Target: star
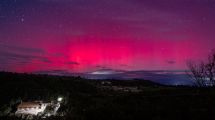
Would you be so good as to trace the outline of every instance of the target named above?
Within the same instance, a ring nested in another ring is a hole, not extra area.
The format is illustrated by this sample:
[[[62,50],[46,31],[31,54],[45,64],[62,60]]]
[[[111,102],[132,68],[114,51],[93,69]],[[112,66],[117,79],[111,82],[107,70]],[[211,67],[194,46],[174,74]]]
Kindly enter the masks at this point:
[[[23,18],[21,18],[21,22],[24,22],[26,20]]]
[[[202,17],[202,21],[206,21],[208,19],[206,17]]]

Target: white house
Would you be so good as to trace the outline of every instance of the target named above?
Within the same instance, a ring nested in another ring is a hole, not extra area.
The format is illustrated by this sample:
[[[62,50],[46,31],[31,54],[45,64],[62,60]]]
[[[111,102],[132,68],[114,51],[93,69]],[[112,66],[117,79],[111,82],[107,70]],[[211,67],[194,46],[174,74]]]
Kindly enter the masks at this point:
[[[37,101],[33,102],[23,102],[18,105],[17,110],[15,114],[19,114],[34,115],[38,115],[38,113],[43,113],[47,106],[47,103],[43,103],[40,101]]]

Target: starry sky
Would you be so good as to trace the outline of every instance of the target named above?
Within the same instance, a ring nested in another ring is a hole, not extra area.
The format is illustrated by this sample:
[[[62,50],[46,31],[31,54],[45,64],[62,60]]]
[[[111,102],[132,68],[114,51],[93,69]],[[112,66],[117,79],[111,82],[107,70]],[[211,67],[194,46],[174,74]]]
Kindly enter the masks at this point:
[[[187,60],[203,60],[211,50],[215,48],[215,0],[0,0],[0,70],[4,71],[21,72],[60,74],[73,74],[75,73],[92,78],[113,78],[115,77],[128,79],[133,78],[159,79],[163,75],[165,79],[170,78],[174,75],[175,80],[174,83],[180,83],[179,78],[183,71],[187,70],[186,63]]]

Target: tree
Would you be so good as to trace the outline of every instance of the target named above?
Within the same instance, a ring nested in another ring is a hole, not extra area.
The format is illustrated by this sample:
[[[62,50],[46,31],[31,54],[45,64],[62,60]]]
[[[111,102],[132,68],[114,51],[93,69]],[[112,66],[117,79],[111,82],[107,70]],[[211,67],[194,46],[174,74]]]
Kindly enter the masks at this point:
[[[213,51],[208,57],[208,59],[204,62],[196,63],[192,61],[187,62],[187,65],[189,69],[189,72],[187,73],[194,82],[196,86],[200,87],[215,86],[215,51]]]

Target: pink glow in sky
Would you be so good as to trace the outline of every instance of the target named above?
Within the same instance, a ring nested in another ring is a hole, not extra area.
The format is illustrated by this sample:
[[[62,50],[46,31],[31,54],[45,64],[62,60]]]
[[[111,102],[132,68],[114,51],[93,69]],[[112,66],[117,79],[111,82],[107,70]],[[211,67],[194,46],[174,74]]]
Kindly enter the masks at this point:
[[[191,59],[194,60],[203,60],[211,50],[215,48],[215,42],[214,38],[215,32],[215,18],[214,14],[215,8],[215,3],[211,0],[172,0],[172,2],[165,0],[156,0],[152,2],[148,0],[81,0],[9,0],[0,2],[0,70],[20,72],[33,72],[42,71],[65,70],[70,72],[79,73],[91,72],[104,69],[121,70],[135,71],[136,70],[186,70],[186,61]]]

